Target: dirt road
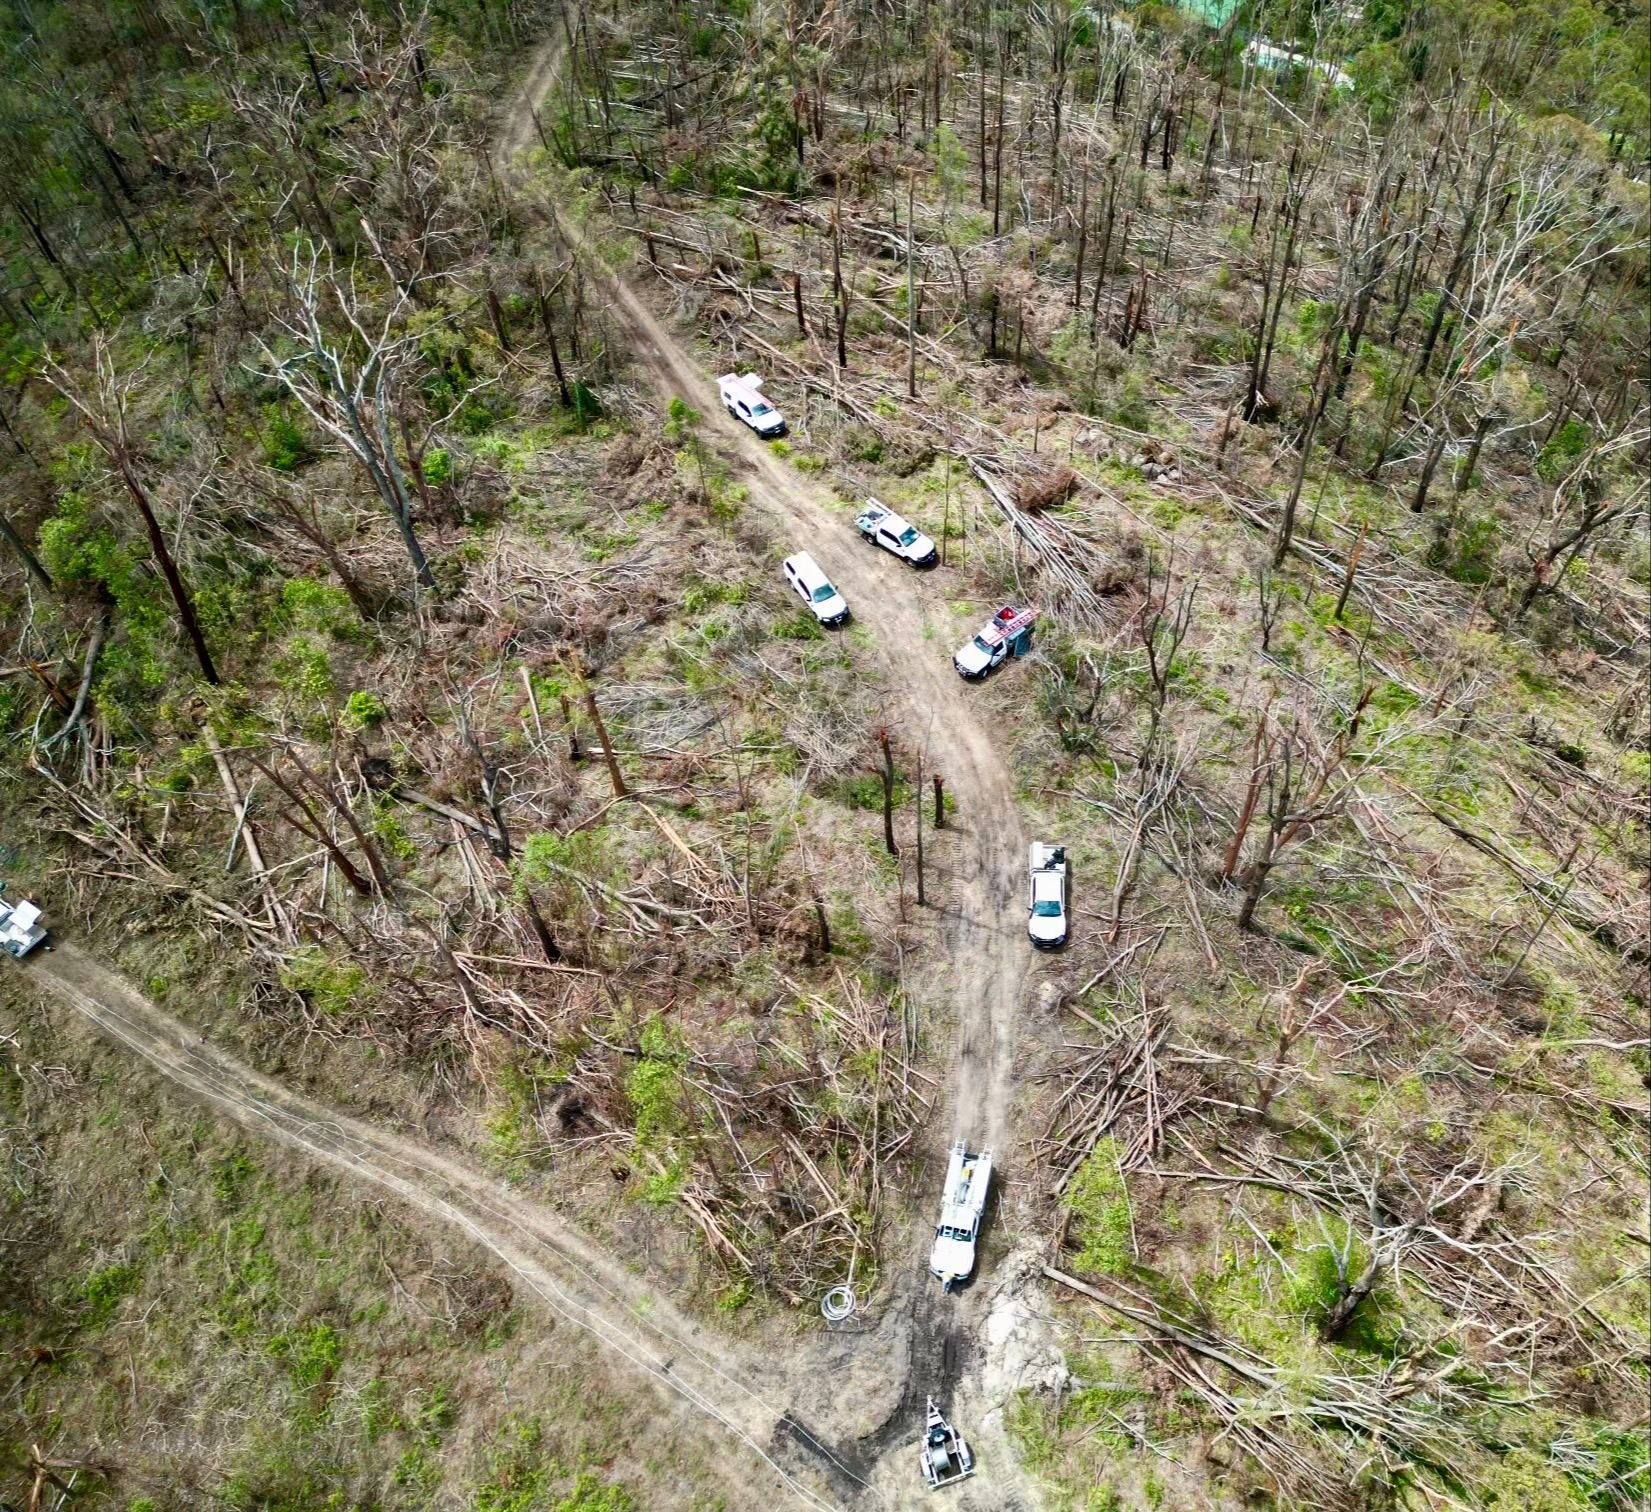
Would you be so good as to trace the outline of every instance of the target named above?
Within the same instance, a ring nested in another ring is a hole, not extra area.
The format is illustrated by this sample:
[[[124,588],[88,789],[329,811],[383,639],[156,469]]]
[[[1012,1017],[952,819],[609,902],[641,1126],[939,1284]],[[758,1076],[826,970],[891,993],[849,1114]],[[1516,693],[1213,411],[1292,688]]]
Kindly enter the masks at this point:
[[[684,1316],[566,1222],[438,1151],[315,1104],[219,1051],[70,944],[28,962],[27,977],[228,1119],[396,1195],[413,1208],[462,1231],[508,1266],[520,1286],[650,1380],[672,1410],[708,1417],[747,1452],[726,1467],[732,1505],[770,1506],[777,1491],[813,1507],[916,1504],[915,1427],[927,1392],[949,1400],[974,1437],[991,1408],[973,1368],[992,1296],[987,1284],[943,1300],[914,1254],[881,1326],[865,1335],[801,1342],[781,1358],[751,1358]],[[941,964],[927,983],[952,1047],[948,1133],[1004,1152],[1011,1126],[1014,1024],[1031,966],[1018,907],[1025,841],[1009,773],[948,660],[951,620],[941,600],[938,573],[922,577],[864,544],[836,500],[795,473],[723,413],[711,378],[624,279],[609,278],[608,290],[640,363],[665,399],[679,394],[707,413],[717,443],[755,482],[751,495],[788,541],[813,550],[843,589],[901,706],[888,710],[908,741],[926,746],[929,769],[943,772],[956,803],[954,863],[935,890],[942,923]],[[980,1475],[950,1501],[955,1512],[1004,1512],[1034,1500],[998,1427],[988,1428]],[[498,139],[504,163],[537,138],[533,111],[557,77],[555,46],[537,54]],[[888,1415],[859,1444],[833,1449],[797,1420],[864,1423],[873,1395],[888,1403]]]
[[[664,402],[676,396],[705,413],[707,434],[755,483],[751,502],[778,524],[791,549],[810,549],[843,592],[857,624],[870,633],[886,684],[905,705],[890,710],[907,743],[926,746],[929,770],[942,772],[959,811],[956,826],[968,840],[941,905],[947,915],[948,1005],[955,1022],[955,1065],[951,1085],[952,1135],[1001,1149],[1009,1132],[1009,1100],[1013,1082],[1013,1025],[1031,966],[1019,910],[1026,844],[1009,772],[986,725],[971,709],[971,690],[952,669],[949,653],[955,627],[940,598],[946,569],[921,575],[863,541],[839,500],[780,460],[720,406],[714,381],[627,280],[604,272],[604,285],[636,359]],[[502,163],[535,140],[534,111],[557,78],[555,44],[538,55],[499,135]],[[581,234],[547,199],[544,206],[571,240]]]
[[[727,1464],[730,1487],[744,1490],[739,1505],[771,1505],[776,1493],[788,1492],[805,1505],[822,1509],[842,1505],[845,1497],[825,1480],[831,1457],[823,1445],[811,1444],[783,1409],[790,1393],[778,1374],[706,1332],[551,1211],[514,1197],[506,1188],[425,1145],[324,1108],[224,1054],[71,944],[60,943],[52,953],[36,953],[24,967],[27,982],[62,999],[110,1039],[141,1056],[161,1075],[261,1138],[271,1139],[391,1193],[420,1213],[458,1228],[508,1266],[517,1287],[595,1339],[658,1389],[666,1410],[710,1417],[748,1454]],[[839,1472],[838,1487],[853,1484]]]
[[[942,921],[938,966],[923,983],[950,1045],[948,1138],[993,1148],[998,1157],[999,1202],[1010,1163],[1015,1021],[1026,992],[1032,963],[1020,905],[1027,842],[1008,768],[949,659],[956,628],[941,598],[945,568],[921,575],[863,541],[839,499],[789,466],[722,409],[713,377],[632,285],[592,255],[588,268],[598,274],[633,355],[663,403],[678,396],[705,415],[707,438],[752,481],[751,503],[777,525],[788,550],[810,549],[845,595],[856,623],[870,634],[885,684],[899,703],[887,711],[907,742],[925,747],[927,770],[943,772],[957,807],[952,868],[933,891]],[[929,1391],[979,1423],[989,1417],[991,1449],[957,1506],[1001,1512],[1037,1501],[1002,1432],[998,1401],[983,1386],[993,1372],[983,1350],[993,1287],[980,1282],[961,1295],[942,1298],[926,1273],[927,1234],[896,1277],[884,1326],[839,1357],[843,1374],[879,1357],[898,1392],[882,1425],[857,1446],[864,1477],[902,1505],[911,1487],[913,1449]],[[499,160],[525,193],[535,190],[515,158],[539,140],[535,113],[558,77],[558,39],[537,54],[498,130]],[[576,245],[584,235],[552,198],[542,196],[541,205]]]

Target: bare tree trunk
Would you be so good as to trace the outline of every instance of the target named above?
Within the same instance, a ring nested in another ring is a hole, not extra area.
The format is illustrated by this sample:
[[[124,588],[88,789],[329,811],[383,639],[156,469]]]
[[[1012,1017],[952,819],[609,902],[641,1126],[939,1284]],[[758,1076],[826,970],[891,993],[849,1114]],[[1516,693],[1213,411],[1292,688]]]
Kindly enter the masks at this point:
[[[26,567],[48,591],[55,591],[55,584],[50,575],[4,513],[0,513],[0,535],[17,553]]]
[[[841,190],[839,182],[837,204],[834,209],[832,225],[832,267],[835,315],[837,360],[839,369],[846,369],[846,301],[841,269],[841,233],[840,224],[841,202]]]
[[[1368,531],[1368,518],[1361,521],[1358,535],[1350,553],[1333,617],[1338,621],[1342,618],[1349,598]]]
[[[583,701],[602,746],[615,798],[628,797],[628,790],[592,688],[586,682],[583,686]]]
[[[572,408],[572,400],[562,365],[558,343],[540,270],[535,267],[534,277],[538,309],[542,328],[546,337],[561,404],[563,408]]]
[[[907,248],[907,375],[908,397],[917,398],[916,379],[916,325],[917,313],[915,279],[915,235],[914,212],[915,172],[908,173],[907,220],[906,228]],[[921,902],[921,883],[919,889],[919,902]]]
[[[1453,484],[1453,491],[1459,495],[1466,490],[1477,467],[1483,445],[1494,419],[1492,414],[1486,413],[1479,416],[1468,452],[1457,470]]]
[[[204,678],[210,685],[218,686],[220,681],[191,601],[145,491],[139,483],[121,446],[112,458],[142,517],[152,550],[172,597]]]
[[[1252,765],[1245,796],[1232,837],[1224,857],[1221,878],[1222,882],[1230,882],[1235,874],[1242,848],[1256,809],[1271,754],[1264,758],[1263,751],[1268,744],[1267,737],[1268,711],[1264,709],[1258,721],[1252,745]]]
[[[913,791],[916,823],[915,827],[916,901],[920,907],[926,904],[922,810],[923,784],[922,755],[920,751],[916,759],[915,781]]]
[[[882,757],[880,775],[883,791],[883,824],[886,849],[889,855],[896,857],[899,853],[894,831],[893,812],[893,800],[895,780],[891,745],[887,729],[883,728],[877,733]]]
[[[1326,1341],[1333,1342],[1340,1338],[1351,1323],[1357,1310],[1375,1288],[1387,1268],[1387,1262],[1379,1250],[1374,1250],[1359,1278],[1347,1286],[1321,1326],[1321,1335]]]
[[[309,838],[323,847],[353,890],[362,896],[370,896],[373,888],[331,834],[325,824],[300,791],[279,774],[274,763],[267,763],[249,752],[247,759],[279,790],[283,793],[303,817],[301,821],[292,811],[286,814],[287,821]]]

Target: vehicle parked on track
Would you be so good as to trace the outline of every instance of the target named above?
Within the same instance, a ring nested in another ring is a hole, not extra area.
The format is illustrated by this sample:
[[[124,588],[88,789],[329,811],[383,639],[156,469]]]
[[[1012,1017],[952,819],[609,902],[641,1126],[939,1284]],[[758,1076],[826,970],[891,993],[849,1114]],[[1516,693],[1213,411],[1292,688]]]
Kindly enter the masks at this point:
[[[926,1420],[922,1448],[922,1469],[927,1486],[936,1489],[959,1482],[974,1473],[974,1458],[970,1446],[939,1410],[930,1396],[927,1400]]]
[[[989,1189],[992,1160],[992,1151],[969,1152],[966,1141],[959,1140],[950,1151],[940,1219],[931,1253],[930,1269],[948,1292],[973,1272],[977,1239]]]
[[[916,567],[926,567],[938,560],[938,552],[932,539],[918,530],[900,515],[873,497],[867,499],[865,510],[856,518],[856,526],[864,539]]]
[[[787,581],[808,607],[816,620],[823,626],[833,627],[843,623],[850,617],[847,602],[808,552],[800,552],[784,560],[783,569]]]
[[[1010,655],[1017,657],[1025,655],[1031,648],[1032,629],[1038,616],[1037,608],[1018,609],[1005,605],[954,656],[954,667],[965,679],[980,680]]]
[[[14,904],[0,895],[0,949],[21,960],[48,938],[48,930],[40,921],[42,914],[38,906],[26,900],[19,900]]]
[[[1028,910],[1028,932],[1032,944],[1037,948],[1052,949],[1065,945],[1069,930],[1069,873],[1065,847],[1033,841],[1030,848]]]
[[[762,377],[754,373],[721,375],[718,380],[719,393],[724,405],[733,416],[748,426],[761,438],[770,440],[785,433],[785,418],[761,390]]]

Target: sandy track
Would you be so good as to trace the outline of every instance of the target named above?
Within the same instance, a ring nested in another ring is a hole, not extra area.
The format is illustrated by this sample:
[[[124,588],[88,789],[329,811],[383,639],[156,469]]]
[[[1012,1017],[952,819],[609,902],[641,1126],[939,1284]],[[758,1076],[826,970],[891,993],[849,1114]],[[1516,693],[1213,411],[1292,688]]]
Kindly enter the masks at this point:
[[[631,352],[663,403],[677,396],[705,415],[706,438],[753,481],[751,503],[777,525],[788,550],[810,549],[845,595],[857,625],[869,632],[885,685],[900,702],[886,711],[906,742],[925,747],[927,771],[943,773],[956,806],[952,868],[930,891],[942,920],[939,961],[925,983],[928,994],[941,996],[941,1032],[950,1034],[948,1141],[960,1138],[997,1151],[1000,1203],[1012,1124],[1015,1024],[1033,965],[1020,911],[1027,843],[1008,767],[949,658],[958,631],[941,597],[949,573],[943,568],[920,574],[863,541],[841,501],[791,468],[723,409],[713,378],[628,280],[591,255],[586,266],[599,277]],[[880,1356],[884,1389],[893,1388],[891,1416],[854,1457],[873,1486],[901,1506],[911,1499],[914,1451],[925,1396],[931,1392],[974,1422],[992,1414],[991,1450],[957,1502],[958,1512],[996,1512],[1037,1503],[1037,1495],[1019,1468],[984,1386],[981,1354],[993,1287],[979,1282],[960,1295],[941,1299],[926,1273],[927,1235],[895,1282],[886,1324],[837,1358],[858,1374]],[[498,133],[501,163],[531,193],[511,159],[537,140],[533,114],[558,77],[559,39],[538,53]],[[573,244],[583,244],[583,232],[549,199],[540,202]],[[799,1398],[816,1402],[801,1360],[795,1375]]]
[[[1009,1132],[1009,1100],[1013,1079],[1013,1025],[1031,965],[1019,913],[1025,839],[1007,767],[971,703],[972,692],[949,664],[956,628],[940,600],[945,568],[921,575],[864,541],[837,497],[797,473],[723,410],[713,380],[633,287],[594,256],[589,263],[599,274],[639,365],[665,403],[678,396],[705,415],[706,430],[728,457],[761,484],[751,495],[758,509],[779,523],[792,549],[810,549],[845,594],[856,624],[871,632],[886,683],[907,706],[890,710],[907,741],[927,747],[929,770],[943,773],[958,810],[955,826],[969,839],[942,905],[949,914],[946,944],[957,1045],[950,1089],[952,1135],[1001,1149]],[[559,44],[553,42],[538,53],[497,136],[504,166],[535,139],[533,114],[558,75]],[[554,203],[544,203],[567,237],[579,243],[583,236]]]
[[[945,952],[950,964],[950,1008],[957,1025],[956,1063],[951,1089],[952,1135],[1002,1148],[1009,1132],[1013,1023],[1031,964],[1019,913],[1024,836],[1008,771],[984,723],[971,708],[972,691],[949,665],[953,625],[938,596],[945,568],[921,575],[864,542],[836,497],[810,484],[731,418],[716,399],[714,383],[626,281],[611,277],[606,283],[639,361],[665,400],[676,395],[700,406],[721,448],[760,483],[751,496],[761,510],[778,521],[792,549],[810,549],[845,594],[857,624],[870,631],[886,682],[906,706],[890,710],[908,743],[927,746],[929,770],[943,773],[958,810],[953,829],[963,832],[957,868],[939,901],[947,915]]]
[[[744,1465],[728,1465],[730,1488],[744,1487],[743,1505],[768,1506],[777,1492],[788,1491],[806,1505],[822,1508],[839,1504],[804,1468],[794,1426],[778,1437],[784,1411],[741,1383],[748,1380],[784,1400],[785,1384],[689,1319],[556,1214],[512,1195],[507,1188],[430,1147],[328,1109],[253,1070],[211,1045],[73,945],[60,943],[51,954],[35,954],[24,969],[27,981],[64,1001],[110,1039],[142,1057],[161,1075],[247,1130],[389,1192],[418,1212],[457,1228],[508,1266],[519,1289],[594,1338],[660,1392],[668,1410],[711,1417],[749,1454]]]

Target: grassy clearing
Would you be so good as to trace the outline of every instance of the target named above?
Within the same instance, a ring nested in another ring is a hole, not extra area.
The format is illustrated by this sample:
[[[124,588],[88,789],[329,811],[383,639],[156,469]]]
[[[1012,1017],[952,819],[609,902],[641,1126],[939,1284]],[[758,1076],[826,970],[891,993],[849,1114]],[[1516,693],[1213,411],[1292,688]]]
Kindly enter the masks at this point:
[[[718,1474],[651,1403],[633,1401],[582,1337],[517,1304],[508,1280],[468,1249],[410,1226],[394,1211],[166,1100],[77,1028],[34,1016],[6,1051],[0,1087],[0,1153],[7,1166],[6,1304],[0,1313],[6,1408],[0,1416],[0,1498],[26,1504],[30,1444],[63,1461],[91,1460],[109,1473],[77,1473],[73,1506],[119,1512],[142,1506],[266,1512],[436,1512],[629,1512],[638,1506],[715,1506]],[[627,1452],[640,1415],[652,1422],[649,1454]],[[150,1438],[153,1424],[167,1424],[164,1450]]]

